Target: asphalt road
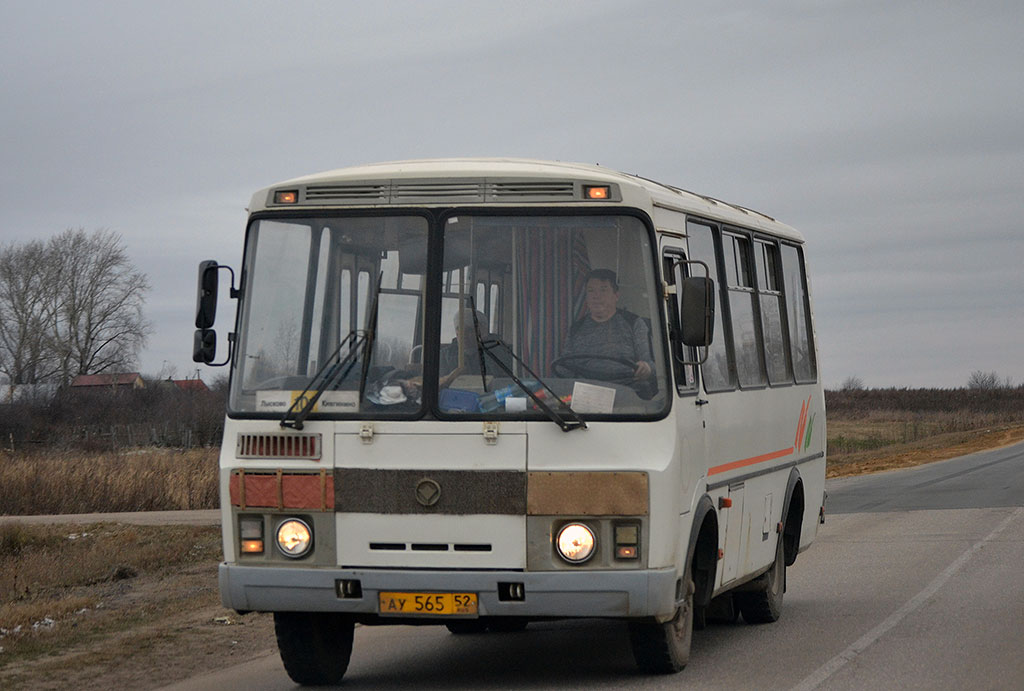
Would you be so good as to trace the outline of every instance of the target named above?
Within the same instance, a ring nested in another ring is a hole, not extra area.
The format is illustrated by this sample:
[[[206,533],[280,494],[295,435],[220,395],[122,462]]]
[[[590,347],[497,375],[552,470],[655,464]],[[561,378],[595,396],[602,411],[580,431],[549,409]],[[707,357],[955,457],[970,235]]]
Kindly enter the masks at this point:
[[[690,664],[679,676],[645,677],[635,671],[624,626],[613,621],[535,623],[522,633],[453,636],[441,627],[359,627],[344,688],[560,688],[957,689],[1024,689],[1024,456],[1024,443],[910,470],[828,482],[828,520],[814,545],[789,569],[783,616],[776,624],[753,626],[742,623],[715,625],[695,634]],[[293,689],[276,654],[167,687],[180,690]]]

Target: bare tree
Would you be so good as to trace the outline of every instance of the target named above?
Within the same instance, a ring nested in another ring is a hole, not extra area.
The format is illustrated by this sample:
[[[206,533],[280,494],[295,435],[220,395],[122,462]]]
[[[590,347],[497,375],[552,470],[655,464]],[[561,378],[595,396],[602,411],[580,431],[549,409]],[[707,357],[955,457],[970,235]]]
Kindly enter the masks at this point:
[[[975,370],[969,377],[967,385],[969,389],[990,390],[1000,388],[1004,385],[996,371],[986,372]],[[1009,386],[1010,382],[1008,380],[1005,385]]]
[[[52,316],[52,293],[54,281],[54,267],[48,256],[46,244],[40,240],[20,245],[11,245],[0,249],[0,373],[6,375],[12,385],[35,384],[50,378],[56,370],[57,361],[47,342],[46,325]]]
[[[107,230],[98,230],[88,235],[83,229],[69,230],[50,240],[47,253],[57,270],[57,280],[51,293],[50,318],[48,333],[50,346],[58,359],[60,379],[67,384],[75,375],[100,373],[133,366],[151,328],[142,311],[149,286],[147,276],[135,269],[128,257],[120,236]]]
[[[863,381],[860,377],[851,375],[844,380],[840,386],[840,391],[856,391],[863,390],[865,386]]]
[[[52,382],[67,384],[74,376],[128,368],[134,365],[150,327],[143,315],[144,296],[149,287],[146,276],[135,269],[128,257],[120,237],[110,231],[96,231],[90,234],[80,229],[67,231],[49,240],[0,247],[0,371],[13,385]]]

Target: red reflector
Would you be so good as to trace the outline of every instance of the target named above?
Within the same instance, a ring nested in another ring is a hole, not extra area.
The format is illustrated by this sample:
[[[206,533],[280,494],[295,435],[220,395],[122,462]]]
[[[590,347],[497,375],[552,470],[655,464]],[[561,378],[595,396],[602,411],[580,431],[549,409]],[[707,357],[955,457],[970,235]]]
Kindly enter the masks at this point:
[[[719,501],[719,508],[731,508],[733,505],[733,500],[728,497],[721,497]]]

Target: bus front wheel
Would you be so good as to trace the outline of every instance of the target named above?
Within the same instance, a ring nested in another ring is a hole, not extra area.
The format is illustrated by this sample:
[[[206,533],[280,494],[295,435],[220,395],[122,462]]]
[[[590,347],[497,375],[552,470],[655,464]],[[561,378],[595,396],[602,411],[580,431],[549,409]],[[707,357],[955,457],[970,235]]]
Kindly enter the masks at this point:
[[[667,674],[679,672],[686,666],[689,658],[694,620],[694,582],[690,579],[687,583],[687,594],[679,606],[673,619],[664,623],[630,623],[630,636],[635,662],[642,672],[654,674]]]
[[[752,624],[772,623],[778,620],[781,615],[781,611],[786,582],[786,568],[782,534],[778,537],[775,559],[770,569],[755,581],[755,589],[751,591],[736,593],[735,600],[745,621]]]
[[[343,615],[332,613],[276,612],[274,616],[275,630],[280,656],[290,679],[301,685],[332,685],[340,682],[348,667],[353,644],[354,624],[351,619]]]

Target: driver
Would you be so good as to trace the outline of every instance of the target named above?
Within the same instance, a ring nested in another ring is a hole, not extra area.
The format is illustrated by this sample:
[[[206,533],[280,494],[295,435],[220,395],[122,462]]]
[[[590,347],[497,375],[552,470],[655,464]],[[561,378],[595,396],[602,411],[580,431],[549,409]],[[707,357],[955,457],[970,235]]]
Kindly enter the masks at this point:
[[[565,356],[579,356],[578,363],[579,367],[597,378],[620,379],[624,373],[624,365],[612,361],[606,358],[624,359],[636,365],[631,374],[637,382],[648,383],[653,373],[653,360],[647,322],[629,311],[618,308],[619,289],[615,272],[608,269],[594,269],[587,275],[585,304],[589,312],[571,325]],[[594,355],[596,359],[586,360],[583,355]]]

